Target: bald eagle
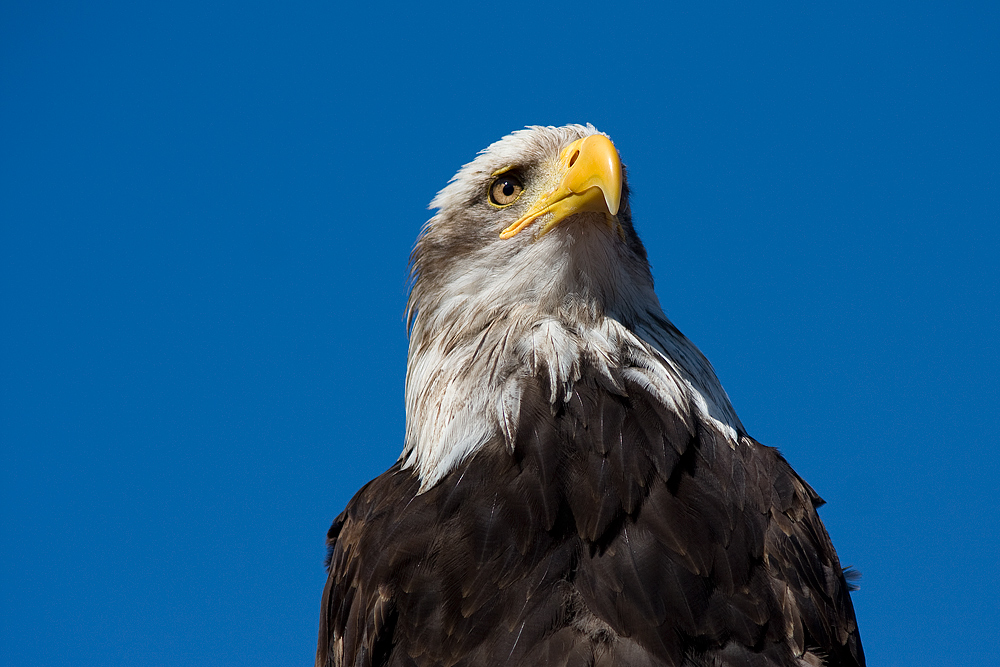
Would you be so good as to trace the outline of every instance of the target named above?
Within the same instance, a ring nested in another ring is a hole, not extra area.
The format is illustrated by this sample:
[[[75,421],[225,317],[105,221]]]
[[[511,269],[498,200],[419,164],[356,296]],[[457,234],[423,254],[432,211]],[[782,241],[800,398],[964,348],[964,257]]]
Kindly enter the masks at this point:
[[[505,136],[460,170],[431,203],[436,212],[423,229],[412,253],[405,441],[399,461],[357,493],[328,532],[328,580],[322,597],[317,666],[522,666],[583,667],[864,665],[864,657],[845,574],[816,510],[823,501],[775,450],[749,438],[706,357],[665,317],[656,295],[644,247],[633,228],[624,169],[612,140],[591,125],[532,127]]]

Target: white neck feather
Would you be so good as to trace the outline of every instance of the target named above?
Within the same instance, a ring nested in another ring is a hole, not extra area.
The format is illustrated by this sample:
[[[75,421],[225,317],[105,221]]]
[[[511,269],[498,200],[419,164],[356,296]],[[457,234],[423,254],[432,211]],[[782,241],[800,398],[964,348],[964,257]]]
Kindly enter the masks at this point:
[[[547,376],[551,403],[568,400],[584,366],[594,369],[612,390],[617,382],[608,368],[617,368],[626,379],[639,383],[689,423],[692,417],[708,421],[735,439],[742,427],[708,361],[693,344],[667,324],[651,287],[624,319],[610,314],[580,318],[580,307],[552,315],[538,312],[537,304],[521,304],[458,335],[454,323],[470,319],[471,304],[454,303],[430,317],[417,316],[413,327],[406,384],[406,442],[401,458],[404,468],[415,468],[425,491],[494,437],[502,436],[511,448],[515,442],[523,383],[527,377]]]

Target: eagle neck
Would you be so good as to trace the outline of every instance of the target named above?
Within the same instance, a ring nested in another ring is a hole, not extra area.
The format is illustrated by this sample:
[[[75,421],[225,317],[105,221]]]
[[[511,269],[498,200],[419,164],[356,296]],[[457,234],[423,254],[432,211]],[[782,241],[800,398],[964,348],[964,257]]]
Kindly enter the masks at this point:
[[[685,420],[695,416],[709,420],[733,435],[743,429],[707,359],[667,320],[657,304],[620,315],[577,303],[547,315],[524,303],[458,331],[443,324],[457,319],[419,312],[413,321],[406,384],[406,438],[400,466],[414,469],[421,479],[421,492],[431,487],[491,441],[502,441],[509,452],[514,449],[526,382],[540,380],[548,389],[549,409],[555,412],[561,402],[571,400],[575,384],[586,375],[610,392],[624,395],[623,380],[637,382]]]

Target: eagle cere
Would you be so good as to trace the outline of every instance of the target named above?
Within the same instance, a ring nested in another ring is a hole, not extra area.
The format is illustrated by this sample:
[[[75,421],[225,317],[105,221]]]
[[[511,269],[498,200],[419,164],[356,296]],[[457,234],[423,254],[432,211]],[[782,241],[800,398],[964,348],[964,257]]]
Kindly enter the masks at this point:
[[[645,249],[633,229],[626,176],[613,143],[592,126],[528,127],[493,144],[459,172],[431,203],[437,211],[423,229],[412,253],[405,442],[398,462],[359,491],[328,532],[328,578],[322,599],[317,666],[667,666],[864,665],[864,657],[845,574],[815,509],[823,502],[776,451],[748,437],[707,359],[665,317],[655,293]]]

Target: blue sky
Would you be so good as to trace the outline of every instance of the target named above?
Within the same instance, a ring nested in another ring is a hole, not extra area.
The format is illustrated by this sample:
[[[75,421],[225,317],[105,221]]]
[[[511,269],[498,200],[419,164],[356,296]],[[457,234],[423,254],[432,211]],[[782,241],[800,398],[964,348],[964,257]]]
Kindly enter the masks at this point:
[[[401,447],[406,340],[403,320],[408,254],[434,193],[482,147],[522,125],[591,122],[611,135],[629,168],[636,225],[649,250],[661,302],[672,320],[709,355],[751,435],[781,451],[829,503],[821,512],[843,560],[863,573],[855,604],[870,664],[988,664],[1000,609],[997,433],[1000,429],[1000,233],[998,8],[991,3],[840,3],[835,9],[788,2],[700,6],[674,2],[623,9],[596,3],[457,5],[208,2],[3,3],[0,25],[0,445],[2,449],[2,663],[10,665],[309,665],[314,652],[326,528],[359,486],[392,464]]]

